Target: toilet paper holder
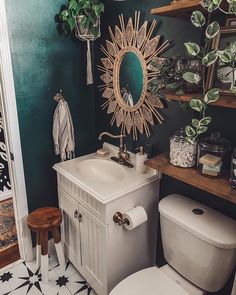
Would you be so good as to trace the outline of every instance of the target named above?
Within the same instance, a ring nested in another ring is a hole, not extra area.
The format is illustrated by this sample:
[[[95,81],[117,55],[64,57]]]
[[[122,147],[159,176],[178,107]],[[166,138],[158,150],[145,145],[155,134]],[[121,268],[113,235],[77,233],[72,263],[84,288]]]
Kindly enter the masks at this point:
[[[123,214],[120,212],[116,212],[113,217],[113,221],[119,225],[120,225],[120,226],[125,224],[129,225],[130,223],[128,219],[123,217]]]

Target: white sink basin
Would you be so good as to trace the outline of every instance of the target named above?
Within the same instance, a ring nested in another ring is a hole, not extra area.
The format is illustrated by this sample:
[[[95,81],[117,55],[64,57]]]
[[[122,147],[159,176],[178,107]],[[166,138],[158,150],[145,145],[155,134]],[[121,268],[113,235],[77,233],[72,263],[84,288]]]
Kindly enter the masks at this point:
[[[110,183],[114,183],[123,180],[125,176],[126,172],[126,171],[123,167],[116,163],[109,160],[95,159],[88,159],[82,161],[77,164],[77,171],[79,175],[86,179],[88,179],[93,182]]]
[[[97,197],[101,203],[106,203],[124,194],[134,190],[155,178],[156,180],[157,174],[156,170],[148,169],[146,173],[142,174],[135,171],[135,168],[130,168],[121,165],[113,161],[109,158],[107,159],[97,158],[94,153],[92,153],[74,159],[58,163],[54,165],[54,169],[61,175],[67,179],[69,179],[79,187]],[[118,155],[119,148],[107,143],[104,143],[103,148],[105,148],[109,151],[110,155],[109,157]],[[135,162],[135,155],[131,153],[131,157],[130,162],[134,164]]]

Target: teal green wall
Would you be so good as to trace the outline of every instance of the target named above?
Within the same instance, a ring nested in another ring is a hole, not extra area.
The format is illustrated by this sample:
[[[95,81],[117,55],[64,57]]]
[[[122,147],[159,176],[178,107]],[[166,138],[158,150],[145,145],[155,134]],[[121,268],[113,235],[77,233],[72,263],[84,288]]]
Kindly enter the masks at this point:
[[[51,134],[53,113],[56,106],[53,96],[59,89],[63,89],[71,110],[75,129],[76,147],[76,154],[81,155],[91,151],[94,147],[95,121],[94,86],[85,86],[85,61],[86,51],[85,44],[79,41],[75,42],[64,36],[59,36],[57,32],[54,18],[64,0],[55,0],[51,1],[43,0],[38,1],[16,0],[6,0],[8,22],[10,37],[10,43],[14,74],[16,95],[23,155],[24,167],[29,209],[31,211],[37,207],[57,204],[56,175],[51,167],[58,159],[53,154],[53,143]]]
[[[58,160],[53,153],[53,145],[51,132],[52,126],[52,117],[56,104],[52,98],[59,89],[63,89],[71,110],[74,123],[77,150],[75,154],[80,155],[93,151],[101,143],[95,140],[100,131],[109,130],[118,133],[119,129],[109,127],[110,117],[100,107],[103,99],[95,86],[85,86],[85,61],[86,53],[85,44],[79,41],[75,42],[64,36],[59,36],[56,30],[54,17],[64,0],[45,1],[5,0],[7,8],[7,13],[16,92],[25,173],[28,201],[30,211],[40,206],[53,205],[57,204],[56,178],[51,166]],[[198,30],[194,30],[190,24],[180,20],[163,17],[152,16],[149,12],[151,8],[164,5],[170,1],[144,0],[128,0],[124,2],[117,2],[110,0],[104,0],[106,11],[102,19],[102,37],[95,43],[95,60],[94,64],[98,64],[101,56],[100,47],[108,36],[108,25],[114,26],[118,21],[118,14],[123,12],[126,17],[133,16],[135,10],[141,10],[143,19],[156,19],[159,25],[156,33],[163,35],[165,39],[174,40],[175,46],[167,52],[165,56],[171,56],[184,50],[183,42],[200,38]],[[139,142],[133,143],[132,139],[128,138],[128,143],[131,148],[147,142],[152,143],[154,154],[168,150],[169,137],[175,130],[189,122],[192,114],[181,110],[177,103],[171,102],[164,111],[166,122],[163,126],[155,126],[151,137],[147,139],[141,135]],[[236,218],[236,207],[226,201],[208,194],[168,177],[164,176],[161,182],[161,197],[174,192],[185,194],[210,206],[231,217]],[[211,129],[220,131],[223,135],[231,140],[234,146],[236,145],[235,120],[236,110],[222,109],[211,107],[210,112],[214,119]],[[96,86],[101,84],[98,73],[95,74]],[[220,294],[229,295],[229,291],[224,291]],[[160,252],[157,257],[161,257]]]

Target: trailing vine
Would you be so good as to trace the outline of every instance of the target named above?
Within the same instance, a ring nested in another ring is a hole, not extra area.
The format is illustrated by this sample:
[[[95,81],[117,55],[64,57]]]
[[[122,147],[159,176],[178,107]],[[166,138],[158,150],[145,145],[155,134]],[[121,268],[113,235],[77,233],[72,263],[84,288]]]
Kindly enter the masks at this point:
[[[207,131],[212,119],[206,112],[208,104],[210,104],[218,100],[220,96],[220,92],[218,88],[207,89],[206,80],[206,74],[208,67],[217,62],[233,66],[233,70],[236,62],[236,41],[234,42],[223,50],[217,49],[211,49],[212,40],[220,33],[220,24],[216,21],[211,21],[213,12],[218,10],[225,14],[236,14],[236,0],[227,0],[227,4],[228,10],[223,9],[221,6],[224,0],[202,0],[201,3],[202,7],[207,11],[208,17],[206,18],[201,11],[198,10],[193,12],[191,16],[191,22],[196,28],[205,29],[205,44],[201,47],[196,43],[192,42],[188,42],[184,44],[189,55],[201,59],[203,66],[203,73],[202,77],[200,75],[193,72],[185,72],[182,77],[187,82],[194,84],[198,84],[202,80],[202,99],[196,98],[191,99],[189,104],[192,109],[199,113],[200,116],[198,118],[193,118],[191,124],[185,127],[185,131],[188,142],[193,143],[197,140],[198,136]],[[231,91],[236,93],[236,88],[232,86]]]

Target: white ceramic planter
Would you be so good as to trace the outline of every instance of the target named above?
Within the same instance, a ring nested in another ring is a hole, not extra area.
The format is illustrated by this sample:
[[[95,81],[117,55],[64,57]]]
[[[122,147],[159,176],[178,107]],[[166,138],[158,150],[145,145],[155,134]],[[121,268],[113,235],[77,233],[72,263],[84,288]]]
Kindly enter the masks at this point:
[[[100,32],[100,17],[97,17],[96,24],[95,22],[94,28],[95,26],[98,30],[98,34],[95,36],[94,36],[89,28],[84,28],[81,24],[83,17],[83,15],[79,16],[77,16],[76,21],[76,37],[84,41],[84,40],[88,40],[93,41],[99,37],[100,37],[101,33]]]

